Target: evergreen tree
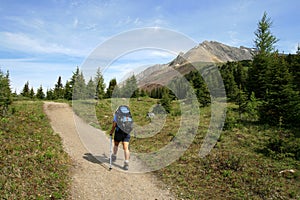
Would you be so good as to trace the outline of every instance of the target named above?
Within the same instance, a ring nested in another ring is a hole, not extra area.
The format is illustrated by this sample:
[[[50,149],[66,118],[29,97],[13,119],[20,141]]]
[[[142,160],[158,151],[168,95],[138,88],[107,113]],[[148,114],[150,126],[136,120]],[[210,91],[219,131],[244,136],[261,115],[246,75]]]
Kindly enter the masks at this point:
[[[107,98],[111,98],[115,88],[117,84],[116,78],[112,78],[114,79],[110,80],[109,85],[106,92],[105,97]]]
[[[41,100],[45,99],[45,95],[43,91],[42,84],[37,90],[36,97]]]
[[[66,81],[64,95],[64,99],[68,100],[72,100],[72,89],[71,85],[69,81]]]
[[[254,92],[252,92],[248,101],[247,101],[245,110],[249,117],[249,119],[253,120],[257,120],[258,119],[258,115],[259,115],[258,109],[260,105],[260,103],[256,98]]]
[[[236,82],[235,81],[234,72],[236,67],[236,63],[234,62],[228,62],[222,66],[221,69],[221,73],[223,80],[227,96],[230,100],[235,101],[237,96],[239,92],[239,89]]]
[[[27,81],[24,86],[22,91],[21,94],[23,97],[30,97],[30,91],[29,86],[29,82]]]
[[[289,54],[286,58],[286,60],[288,64],[289,70],[291,73],[293,77],[293,84],[295,85],[295,89],[300,92],[300,54],[293,55]]]
[[[8,70],[6,75],[0,70],[0,116],[5,115],[7,111],[8,107],[12,102],[11,94],[10,83],[9,74]]]
[[[198,101],[200,104],[200,106],[206,106],[210,104],[210,94],[206,84],[204,81],[202,76],[199,71],[195,70],[197,71],[193,71],[186,75],[187,80],[191,83],[195,91],[195,93],[198,99]]]
[[[96,87],[94,82],[92,78],[90,78],[86,87],[87,91],[87,98],[90,99],[94,99],[96,96]]]
[[[122,88],[120,88],[117,84],[114,88],[114,90],[112,92],[112,98],[118,98],[123,97],[123,92]]]
[[[156,87],[154,88],[150,91],[150,97],[153,98],[157,98],[157,88]]]
[[[246,93],[242,90],[242,86],[240,84],[238,91],[238,93],[236,99],[237,104],[238,104],[239,117],[242,121],[242,114],[246,111],[247,101],[247,97]]]
[[[270,29],[272,25],[271,19],[267,17],[267,13],[265,12],[261,20],[259,21],[257,30],[255,32],[256,37],[254,41],[257,51],[258,52],[254,55],[253,64],[249,71],[249,92],[254,92],[257,96],[257,97],[262,99],[266,98],[267,86],[269,81],[267,76],[270,72],[270,67],[272,60],[272,55],[275,49],[274,45],[279,40],[271,33]]]
[[[186,77],[180,77],[182,78],[177,78],[173,80],[169,83],[169,89],[170,87],[175,94],[176,98],[181,99],[185,99],[187,96],[187,92],[189,91],[190,85],[187,80]]]
[[[77,77],[81,74],[80,73],[79,67],[77,67],[75,73],[74,71],[70,81],[70,86],[73,87],[74,87]]]
[[[94,79],[96,86],[96,97],[99,99],[103,99],[105,96],[105,86],[106,88],[104,81],[103,75],[102,74],[100,68],[98,68],[96,74],[95,81]]]
[[[140,96],[143,97],[147,96],[148,95],[146,91],[143,89],[140,91]]]
[[[35,96],[35,93],[33,87],[30,89],[29,96],[32,100]]]
[[[250,67],[249,72],[248,89],[249,93],[254,92],[257,98],[261,99],[265,99],[266,98],[267,86],[269,80],[267,74],[270,74],[270,66],[272,61],[272,57],[270,55],[266,56],[262,54],[258,55],[256,55],[253,60],[253,65]]]
[[[267,54],[272,52],[275,50],[274,46],[277,41],[278,43],[278,39],[271,33],[270,29],[272,25],[273,22],[272,22],[271,18],[267,17],[267,13],[265,11],[262,18],[258,23],[258,27],[256,31],[254,33],[256,37],[254,41],[255,45],[256,48],[259,54]]]
[[[64,97],[64,90],[61,78],[61,76],[59,76],[57,83],[55,85],[54,92],[53,90],[53,95],[55,99],[63,99]]]
[[[240,61],[236,63],[234,71],[234,78],[236,83],[243,92],[246,92],[247,88],[248,72],[249,66],[253,63],[249,61]]]
[[[81,73],[78,67],[77,67],[76,71],[73,75],[70,82],[70,86],[72,86],[72,96],[74,100],[83,99],[85,99],[87,97],[87,93],[85,81],[82,71]]]
[[[74,73],[73,71],[73,74],[70,81],[69,80],[69,85],[71,93],[72,98],[71,99],[73,98],[74,91],[76,79],[79,77],[80,73],[79,67],[77,67],[75,71]]]
[[[125,85],[121,88],[122,96],[122,97],[129,98],[131,97],[136,98],[139,96],[139,92],[137,84],[137,81],[134,75],[132,76],[126,80]]]
[[[170,113],[171,111],[171,98],[169,97],[169,93],[168,89],[163,89],[162,96],[161,100],[159,102],[164,108],[167,113]]]
[[[285,124],[290,124],[289,120],[291,120],[290,113],[294,113],[294,109],[296,109],[299,97],[299,93],[294,90],[292,83],[293,78],[288,69],[287,63],[283,57],[277,54],[273,54],[272,64],[270,66],[270,70],[268,74],[267,73],[268,78],[266,98],[264,99],[264,103],[260,110],[260,116],[261,121],[270,124],[275,125],[279,125],[279,122]]]
[[[53,90],[51,89],[49,90],[48,88],[46,94],[46,99],[49,100],[54,100]]]
[[[132,89],[130,89],[134,92],[133,93],[131,97],[136,98],[138,98],[140,93],[137,83],[137,81],[135,75],[133,75],[130,79]]]

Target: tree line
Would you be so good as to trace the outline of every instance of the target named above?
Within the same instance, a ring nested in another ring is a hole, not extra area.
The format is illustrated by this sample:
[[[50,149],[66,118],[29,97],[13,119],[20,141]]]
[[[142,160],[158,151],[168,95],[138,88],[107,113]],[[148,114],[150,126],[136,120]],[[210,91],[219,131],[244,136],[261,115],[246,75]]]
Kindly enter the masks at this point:
[[[227,92],[227,96],[229,100],[237,103],[241,114],[247,111],[252,110],[248,107],[255,105],[256,108],[252,108],[253,112],[255,110],[260,122],[272,125],[278,125],[288,127],[300,127],[300,100],[299,96],[300,88],[300,55],[299,46],[297,53],[293,55],[280,54],[275,48],[275,43],[279,40],[271,33],[270,29],[272,22],[270,18],[268,18],[265,12],[260,22],[259,21],[257,30],[255,32],[255,41],[256,51],[251,61],[231,62],[227,63],[220,67],[224,82],[225,88]]]
[[[251,61],[228,62],[218,66],[222,76],[228,100],[237,104],[241,119],[244,114],[250,115],[254,118],[258,118],[261,122],[273,125],[281,124],[280,125],[300,127],[300,102],[299,98],[300,86],[300,50],[294,55],[290,54],[286,55],[278,53],[274,46],[278,40],[271,32],[272,21],[265,12],[255,32],[255,38],[254,42],[256,50]],[[201,106],[206,106],[210,104],[210,92],[200,72],[196,70],[185,75],[184,79],[188,81],[189,85],[185,84],[182,78],[177,78],[169,83],[168,87],[155,87],[151,90],[146,91],[138,89],[137,81],[134,75],[121,84],[117,84],[115,77],[110,81],[107,89],[100,68],[98,68],[95,76],[86,81],[84,75],[77,67],[71,78],[63,85],[60,75],[53,89],[48,89],[45,93],[42,86],[38,87],[36,94],[33,88],[29,88],[29,82],[26,82],[20,96],[31,99],[51,100],[64,99],[68,100],[85,99],[99,99],[115,97],[127,97],[125,98],[144,96],[149,96],[153,98],[161,99],[168,108],[167,111],[170,112],[170,101],[174,99],[183,99],[189,97],[191,93],[190,85],[191,85]],[[11,97],[17,94],[12,94],[9,85],[9,72],[6,74],[0,72],[1,83],[0,106],[4,108],[11,102]]]
[[[238,105],[238,111],[241,120],[246,116],[254,120],[258,120],[262,123],[278,126],[300,128],[300,99],[299,95],[300,89],[300,50],[299,46],[296,54],[281,54],[275,49],[275,45],[278,40],[271,32],[272,22],[265,11],[262,18],[258,23],[257,30],[254,32],[255,36],[254,43],[256,48],[253,54],[253,59],[249,60],[230,62],[217,65],[223,79],[227,100]],[[174,99],[181,99],[188,98],[191,92],[189,87],[192,86],[194,94],[196,95],[200,106],[206,106],[210,104],[212,88],[208,88],[201,74],[201,70],[194,70],[181,78],[177,78],[169,83],[169,87],[176,91],[176,95],[166,87],[160,87],[152,89],[148,94],[150,97],[162,99],[164,93],[168,94],[169,98]],[[201,69],[207,69],[211,66],[206,66]],[[189,84],[184,83],[187,80]]]

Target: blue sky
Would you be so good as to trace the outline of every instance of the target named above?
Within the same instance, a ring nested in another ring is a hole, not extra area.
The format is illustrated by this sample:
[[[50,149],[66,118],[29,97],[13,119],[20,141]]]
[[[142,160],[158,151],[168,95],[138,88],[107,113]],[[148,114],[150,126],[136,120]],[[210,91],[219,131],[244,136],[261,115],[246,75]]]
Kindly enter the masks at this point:
[[[11,88],[20,92],[27,80],[32,88],[37,89],[41,84],[45,89],[53,88],[59,76],[62,76],[63,82],[70,79],[77,66],[81,66],[94,49],[109,39],[125,31],[148,27],[160,27],[179,32],[189,37],[198,43],[211,40],[238,47],[242,46],[253,47],[254,32],[257,27],[257,23],[261,18],[265,10],[273,22],[272,32],[279,40],[275,47],[281,52],[295,53],[299,42],[300,24],[300,0],[268,0],[264,1],[258,0],[206,0],[187,0],[183,1],[175,0],[113,0],[46,0],[42,1],[34,0],[19,1],[15,0],[1,0],[0,7],[0,67],[2,71],[10,70]],[[156,51],[145,51],[143,55],[139,54],[140,59],[136,60],[135,54],[123,56],[112,64],[113,73],[104,73],[104,77],[107,82],[112,78],[131,71],[136,71],[137,66],[142,66],[167,62],[176,56],[170,52]]]

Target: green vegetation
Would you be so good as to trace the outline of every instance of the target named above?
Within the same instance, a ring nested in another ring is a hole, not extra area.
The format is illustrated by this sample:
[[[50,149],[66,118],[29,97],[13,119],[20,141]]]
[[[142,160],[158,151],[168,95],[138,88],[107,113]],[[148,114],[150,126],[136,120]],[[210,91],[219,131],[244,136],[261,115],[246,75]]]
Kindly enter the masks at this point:
[[[1,199],[66,199],[68,195],[67,190],[69,186],[69,167],[71,162],[68,156],[63,150],[60,137],[53,132],[45,114],[43,113],[42,102],[18,101],[12,104],[6,116],[0,118],[0,139],[1,143],[0,176],[0,193]]]
[[[191,85],[200,105],[200,123],[194,140],[185,153],[177,161],[166,167],[154,172],[159,177],[163,180],[180,199],[300,199],[300,91],[300,50],[294,55],[282,55],[275,50],[274,46],[277,40],[270,30],[272,22],[265,12],[258,24],[254,40],[256,49],[253,53],[253,60],[219,64],[218,68],[222,76],[227,97],[228,103],[226,119],[221,136],[209,155],[203,158],[199,158],[199,151],[209,126],[211,114],[210,110],[211,96],[200,70],[191,72],[185,75],[184,80],[179,78],[172,81],[169,86],[175,90],[177,95],[165,87],[155,87],[150,91],[138,90],[135,76],[130,77],[122,86],[117,84],[116,79],[111,80],[106,92],[103,78],[99,69],[95,78],[90,78],[87,84],[83,74],[78,67],[64,87],[60,76],[54,89],[50,89],[44,94],[42,85],[35,95],[33,88],[30,89],[29,82],[25,83],[23,90],[17,99],[25,99],[72,100],[76,113],[89,122],[105,131],[110,130],[114,108],[111,105],[113,101],[121,101],[121,97],[130,98],[130,107],[136,124],[143,126],[149,125],[151,119],[145,117],[147,113],[154,109],[160,110],[162,105],[167,114],[166,120],[161,130],[152,137],[142,138],[138,137],[141,131],[150,131],[158,127],[150,127],[146,130],[135,130],[132,134],[131,151],[144,153],[156,151],[166,145],[175,137],[181,122],[181,113],[179,101],[191,100]],[[1,197],[16,199],[32,198],[47,199],[50,195],[54,198],[67,198],[66,190],[68,185],[68,171],[69,159],[62,149],[59,136],[54,135],[42,110],[42,104],[39,100],[34,103],[27,101],[12,101],[16,95],[11,93],[9,83],[9,73],[5,74],[0,71],[0,105],[1,168],[0,177]],[[208,66],[198,63],[203,72]],[[207,80],[214,83],[211,76]],[[185,84],[186,79],[189,84]]]
[[[8,74],[4,74],[0,68],[0,116],[5,116],[7,113],[8,107],[12,102],[11,91],[10,87],[9,72],[6,73]]]
[[[154,173],[164,181],[179,198],[190,199],[218,199],[222,198],[227,199],[298,199],[300,195],[299,189],[300,185],[300,163],[299,158],[300,142],[299,138],[293,138],[293,143],[285,141],[294,134],[289,130],[279,129],[275,127],[258,124],[257,121],[253,121],[251,115],[245,116],[243,121],[240,120],[238,106],[234,104],[230,103],[228,107],[226,126],[213,150],[207,157],[199,158],[199,151],[210,122],[210,107],[205,107],[201,108],[200,124],[195,139],[184,155],[175,162],[168,166]],[[157,134],[152,137],[146,138],[138,138],[138,132],[132,134],[131,146],[131,151],[142,153],[154,152],[165,146],[175,137],[180,124],[181,119],[178,101],[172,101],[172,111],[167,117],[166,122],[161,130]],[[130,101],[130,105],[133,116],[136,123],[141,126],[147,126],[150,122],[146,114],[159,100],[148,98],[140,98],[139,100],[132,98]],[[112,116],[111,103],[111,99],[105,99],[98,102],[96,110],[100,125],[102,130],[110,130]],[[280,171],[294,169],[295,173],[290,172],[280,173]]]

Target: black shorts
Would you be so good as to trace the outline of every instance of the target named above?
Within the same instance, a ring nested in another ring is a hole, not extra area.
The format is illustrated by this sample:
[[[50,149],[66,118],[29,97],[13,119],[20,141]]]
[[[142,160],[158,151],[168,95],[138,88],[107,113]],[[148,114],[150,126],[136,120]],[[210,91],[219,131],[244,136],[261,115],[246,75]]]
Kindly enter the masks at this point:
[[[130,140],[130,134],[125,133],[120,129],[119,129],[115,131],[114,137],[114,141],[119,142],[129,142]]]

